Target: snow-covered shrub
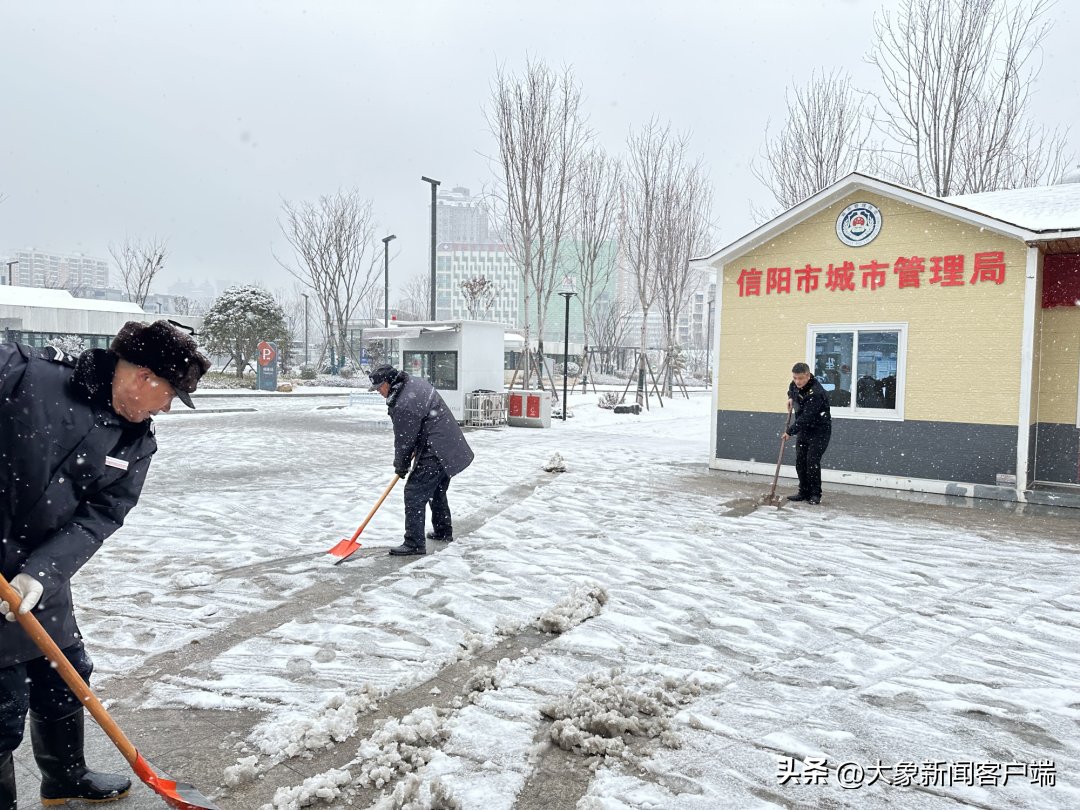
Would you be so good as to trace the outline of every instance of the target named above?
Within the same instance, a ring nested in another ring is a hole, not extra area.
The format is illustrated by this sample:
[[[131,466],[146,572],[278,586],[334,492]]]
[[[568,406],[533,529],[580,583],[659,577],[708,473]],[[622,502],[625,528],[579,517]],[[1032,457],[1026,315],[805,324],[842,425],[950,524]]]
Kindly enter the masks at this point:
[[[600,395],[598,402],[598,407],[610,410],[614,408],[619,402],[619,395],[614,392],[605,392]]]
[[[46,342],[48,346],[56,348],[65,353],[77,357],[83,353],[86,348],[82,338],[77,335],[65,335],[59,337],[53,338]]]
[[[227,389],[253,390],[256,385],[256,378],[252,375],[246,375],[242,378],[238,378],[235,374],[210,371],[206,373],[198,383],[199,390],[212,389],[216,390]]]
[[[317,371],[315,367],[311,365],[303,365],[300,370],[300,378],[304,380],[314,380],[317,376]]]

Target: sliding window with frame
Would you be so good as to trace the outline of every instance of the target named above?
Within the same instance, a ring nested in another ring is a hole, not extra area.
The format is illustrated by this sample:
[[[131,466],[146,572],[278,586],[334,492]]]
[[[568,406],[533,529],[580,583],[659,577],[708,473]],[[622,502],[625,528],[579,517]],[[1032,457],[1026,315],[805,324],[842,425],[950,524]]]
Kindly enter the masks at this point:
[[[865,324],[813,324],[808,326],[807,353],[811,369],[828,393],[832,415],[837,417],[889,420],[903,420],[907,323],[869,323]]]

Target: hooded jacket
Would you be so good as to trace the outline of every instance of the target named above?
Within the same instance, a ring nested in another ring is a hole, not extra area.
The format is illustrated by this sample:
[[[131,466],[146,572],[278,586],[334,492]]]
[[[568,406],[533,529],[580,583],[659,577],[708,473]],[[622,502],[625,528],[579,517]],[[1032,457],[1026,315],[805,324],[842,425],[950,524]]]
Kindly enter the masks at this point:
[[[126,514],[137,503],[156,446],[151,419],[135,425],[118,416],[111,406],[112,381],[118,356],[104,349],[89,350],[76,359],[55,349],[36,350],[19,344],[0,344],[0,570],[8,581],[23,570],[44,585],[44,593],[34,613],[60,648],[68,647],[80,638],[73,611],[70,580],[109,536],[123,524]],[[18,624],[0,620],[0,668],[41,657],[41,652]]]
[[[415,453],[418,464],[434,461],[451,477],[466,469],[474,459],[474,455],[450,410],[436,389],[424,379],[414,377],[400,370],[391,384],[387,400],[388,412],[393,424],[395,433],[395,452],[394,469],[407,470]]]

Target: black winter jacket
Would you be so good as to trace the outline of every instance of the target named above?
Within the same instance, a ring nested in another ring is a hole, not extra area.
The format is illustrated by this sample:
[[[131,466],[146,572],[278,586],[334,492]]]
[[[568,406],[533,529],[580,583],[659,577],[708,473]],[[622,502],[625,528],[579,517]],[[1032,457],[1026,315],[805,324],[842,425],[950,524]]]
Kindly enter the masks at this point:
[[[391,384],[390,392],[387,398],[388,412],[393,424],[395,433],[395,470],[407,470],[415,452],[417,464],[434,461],[451,477],[466,469],[474,459],[474,455],[450,410],[438,392],[429,382],[401,371]]]
[[[156,446],[151,419],[137,425],[120,418],[111,408],[112,380],[118,358],[104,349],[88,350],[77,360],[54,349],[35,350],[18,344],[0,344],[0,569],[8,581],[23,570],[44,585],[43,597],[33,612],[61,649],[80,639],[73,612],[70,579],[124,521],[127,512],[137,503]],[[18,624],[0,620],[0,667],[8,667],[43,655]]]
[[[794,403],[795,420],[787,430],[788,435],[821,435],[831,430],[831,410],[827,392],[817,378],[812,375],[804,387],[798,388],[794,382],[789,383],[788,396]]]

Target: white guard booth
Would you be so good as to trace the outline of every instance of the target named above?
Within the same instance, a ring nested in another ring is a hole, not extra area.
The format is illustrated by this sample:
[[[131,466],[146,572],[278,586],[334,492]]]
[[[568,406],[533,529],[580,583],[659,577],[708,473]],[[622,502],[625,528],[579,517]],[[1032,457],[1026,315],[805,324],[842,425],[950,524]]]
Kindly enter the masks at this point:
[[[398,322],[393,327],[364,329],[363,339],[397,340],[399,349],[397,367],[412,375],[428,380],[439,392],[458,422],[475,423],[470,412],[478,399],[469,395],[477,391],[492,392],[499,403],[505,403],[504,385],[504,328],[502,324],[483,321],[452,321]],[[484,407],[484,413],[493,424],[505,423],[505,404],[498,408]],[[503,413],[499,422],[499,410]]]

